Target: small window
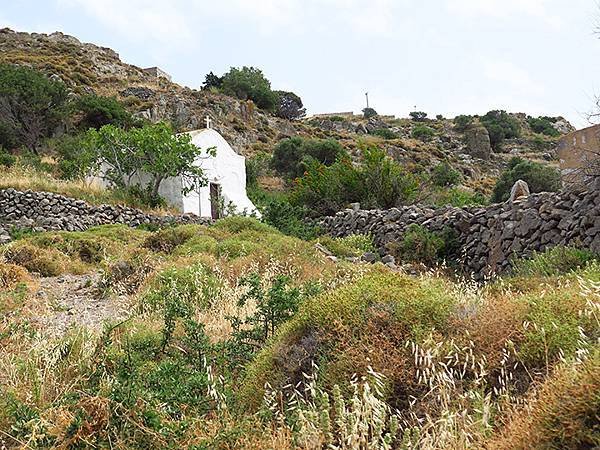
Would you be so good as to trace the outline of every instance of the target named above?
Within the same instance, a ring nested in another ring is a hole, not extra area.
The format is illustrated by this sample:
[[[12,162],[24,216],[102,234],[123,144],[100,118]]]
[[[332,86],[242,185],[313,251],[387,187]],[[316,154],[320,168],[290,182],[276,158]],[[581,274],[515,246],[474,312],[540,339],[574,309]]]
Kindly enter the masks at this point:
[[[577,139],[575,135],[573,138],[573,145],[576,146],[577,144]]]
[[[585,134],[583,135],[582,136],[582,144],[586,144],[586,138]]]

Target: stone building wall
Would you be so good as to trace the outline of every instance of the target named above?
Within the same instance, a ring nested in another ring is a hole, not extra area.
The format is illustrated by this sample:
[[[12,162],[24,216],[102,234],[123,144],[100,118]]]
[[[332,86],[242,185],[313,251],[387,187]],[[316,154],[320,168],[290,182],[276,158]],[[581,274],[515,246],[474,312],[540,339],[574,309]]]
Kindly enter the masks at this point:
[[[528,197],[516,200],[512,203],[496,204],[484,207],[457,208],[447,207],[436,209],[418,206],[410,206],[385,210],[344,210],[334,216],[322,218],[320,224],[329,235],[340,237],[355,234],[372,234],[381,256],[391,253],[387,244],[401,241],[408,226],[414,223],[436,232],[453,229],[459,245],[457,258],[462,267],[479,279],[509,269],[511,259],[530,256],[533,252],[542,251],[557,245],[575,245],[600,253],[600,193],[595,191],[577,193],[571,192],[534,194]]]
[[[8,229],[13,226],[21,228],[31,228],[41,231],[61,230],[68,231],[81,231],[93,226],[120,223],[134,227],[144,224],[153,224],[161,226],[175,223],[179,224],[186,223],[209,224],[213,220],[192,215],[157,215],[149,214],[137,209],[124,206],[106,205],[94,206],[83,201],[48,192],[20,191],[13,189],[0,190],[0,243],[8,241]]]

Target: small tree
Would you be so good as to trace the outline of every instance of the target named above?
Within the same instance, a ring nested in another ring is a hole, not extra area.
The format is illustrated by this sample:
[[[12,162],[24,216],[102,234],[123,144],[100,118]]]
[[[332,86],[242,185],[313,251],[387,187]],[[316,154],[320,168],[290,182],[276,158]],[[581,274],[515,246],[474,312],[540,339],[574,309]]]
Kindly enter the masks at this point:
[[[453,120],[455,127],[456,130],[461,132],[465,131],[474,124],[474,117],[470,115],[458,115]]]
[[[493,110],[495,111],[490,111],[481,117],[480,121],[488,131],[492,147],[497,151],[500,147],[505,139],[515,138],[520,136],[520,126],[517,120],[505,111],[501,110]]]
[[[127,127],[131,125],[133,121],[132,116],[116,98],[110,97],[99,96],[93,94],[80,97],[76,103],[76,109],[83,114],[79,124],[82,129],[94,128],[98,129],[105,125],[114,125],[122,127]]]
[[[426,113],[422,111],[414,111],[409,113],[410,118],[414,121],[421,122],[425,121],[427,118],[427,113]]]
[[[278,97],[276,93],[271,90],[270,82],[264,76],[261,70],[253,67],[244,67],[240,69],[233,67],[223,76],[221,90],[225,94],[237,97],[242,100],[250,99],[260,108],[269,111],[274,111],[277,105]]]
[[[188,193],[204,185],[206,181],[201,168],[195,165],[194,161],[201,155],[203,150],[195,146],[191,141],[191,137],[187,134],[174,135],[170,126],[163,123],[158,123],[127,131],[110,125],[103,126],[98,130],[92,129],[88,131],[86,140],[88,148],[93,151],[96,158],[96,164],[104,163],[108,168],[104,176],[114,184],[121,187],[132,187],[133,176],[142,172],[150,176],[151,180],[147,188],[151,198],[159,198],[158,192],[161,184],[166,178],[178,176],[183,178],[183,192]],[[207,149],[209,154],[214,155],[214,149]]]
[[[212,71],[205,76],[205,80],[201,88],[203,90],[208,90],[212,88],[218,89],[221,88],[223,81],[223,77],[216,76]]]
[[[298,119],[304,117],[306,113],[306,110],[303,106],[301,98],[293,92],[283,91],[275,91],[278,97],[278,102],[276,110],[276,115],[279,117],[290,120]]]
[[[51,80],[38,71],[32,69],[5,64],[0,64],[0,132],[1,144],[8,148],[23,145],[36,154],[42,138],[49,137],[67,115],[67,91],[63,82]]]
[[[291,178],[295,178],[301,176],[304,172],[307,166],[308,160],[314,160],[326,166],[333,164],[338,156],[344,153],[342,146],[336,141],[332,140],[306,139],[299,137],[293,137],[281,141],[275,146],[271,162],[271,167],[281,173]]]
[[[505,201],[509,198],[511,189],[515,182],[520,179],[527,182],[531,193],[535,193],[548,191],[551,192],[558,191],[561,186],[561,179],[559,171],[555,168],[538,163],[515,157],[509,161],[509,166],[501,175],[494,188],[492,198],[492,202],[498,202]]]
[[[363,114],[364,117],[368,119],[374,117],[378,115],[378,114],[375,109],[374,109],[370,107],[367,107],[362,110]]]

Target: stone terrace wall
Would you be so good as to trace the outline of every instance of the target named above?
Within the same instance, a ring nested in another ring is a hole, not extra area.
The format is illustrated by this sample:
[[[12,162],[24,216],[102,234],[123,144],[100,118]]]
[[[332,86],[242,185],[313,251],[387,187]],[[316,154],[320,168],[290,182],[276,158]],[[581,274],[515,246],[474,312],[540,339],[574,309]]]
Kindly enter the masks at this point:
[[[432,231],[442,231],[446,226],[455,231],[460,244],[460,262],[464,268],[479,278],[503,271],[508,268],[513,257],[528,257],[535,251],[541,251],[557,245],[577,245],[600,253],[600,193],[588,191],[578,193],[570,192],[534,194],[511,203],[497,204],[486,207],[459,208],[447,207],[436,209],[417,206],[411,206],[386,210],[344,210],[334,216],[322,218],[320,224],[329,235],[339,237],[355,234],[372,234],[381,255],[388,254],[387,243],[401,241],[406,228],[413,223],[419,224]]]
[[[189,223],[206,224],[211,223],[212,219],[204,218],[193,215],[157,215],[149,214],[137,209],[124,206],[104,205],[97,206],[91,205],[83,201],[48,192],[20,191],[13,189],[0,190],[0,235],[7,236],[6,229],[12,226],[32,228],[42,231],[56,230],[73,231],[83,230],[97,225],[121,223],[134,227],[143,224],[155,224],[160,226],[175,223]]]

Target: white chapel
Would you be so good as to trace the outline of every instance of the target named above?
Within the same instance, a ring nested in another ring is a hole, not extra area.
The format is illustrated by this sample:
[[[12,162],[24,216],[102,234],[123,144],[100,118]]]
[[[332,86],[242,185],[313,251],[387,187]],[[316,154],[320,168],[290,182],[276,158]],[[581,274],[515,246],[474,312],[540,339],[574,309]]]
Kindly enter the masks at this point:
[[[158,193],[170,206],[174,207],[183,213],[189,213],[204,217],[219,218],[231,213],[235,214],[252,215],[260,217],[260,213],[248,197],[246,191],[246,176],[245,157],[236,153],[223,137],[210,126],[210,118],[206,117],[206,128],[189,132],[193,144],[202,149],[201,155],[196,159],[195,164],[202,168],[207,181],[207,185],[186,194],[183,193],[183,181],[181,177],[173,177],[163,180]],[[148,177],[141,173],[133,177],[132,182],[142,186],[146,186]],[[93,181],[106,186],[106,180],[99,177],[93,177]],[[217,149],[213,157],[208,152],[210,148]]]

